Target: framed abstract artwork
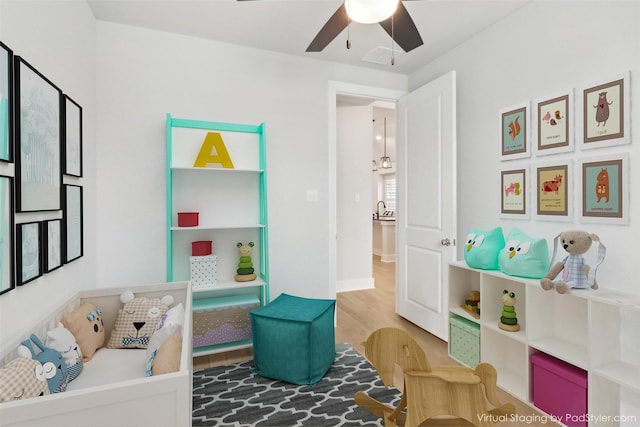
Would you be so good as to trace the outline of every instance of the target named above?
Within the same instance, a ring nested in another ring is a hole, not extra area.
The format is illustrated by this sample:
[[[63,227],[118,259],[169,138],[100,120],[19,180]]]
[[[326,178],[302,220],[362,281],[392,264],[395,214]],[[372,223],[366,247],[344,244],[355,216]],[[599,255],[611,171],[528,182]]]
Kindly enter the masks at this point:
[[[582,99],[582,134],[583,148],[593,148],[630,143],[630,73],[627,72],[609,81],[589,87],[583,90]]]
[[[573,89],[562,93],[545,97],[536,101],[534,111],[534,124],[536,155],[543,155],[574,151],[573,132]]]
[[[13,52],[7,46],[0,42],[0,161],[10,162],[13,161],[13,89]]]
[[[63,159],[64,169],[63,167],[64,174],[78,177],[82,177],[82,107],[66,95],[63,95],[63,114],[65,127],[63,127],[64,135],[63,141],[64,143],[64,155]]]
[[[570,201],[569,196],[571,193],[569,189],[571,183],[569,175],[570,169],[570,160],[565,163],[552,165],[550,166],[540,166],[536,168],[537,174],[536,178],[537,210],[537,219],[570,220]]]
[[[591,160],[585,159],[581,164],[581,191],[582,207],[581,220],[585,222],[628,223],[629,194],[628,181],[628,153],[600,156]]]
[[[43,264],[44,272],[47,273],[52,271],[62,266],[62,219],[53,219],[44,221],[43,232]]]
[[[16,225],[16,255],[17,285],[23,285],[34,280],[42,275],[42,231],[41,222],[31,222],[27,223],[21,223]]]
[[[527,203],[527,167],[517,169],[505,170],[501,171],[501,217],[507,217],[524,219],[528,218]]]
[[[501,159],[504,160],[529,157],[530,153],[528,137],[528,104],[522,104],[513,107],[501,110],[499,116],[500,124],[501,146]]]
[[[62,177],[61,168],[61,91],[21,57],[16,56],[14,69],[15,75],[15,111],[17,116],[15,129],[18,157],[16,164],[16,203],[18,212],[25,212],[59,210],[61,206],[60,190]]]
[[[14,272],[14,221],[13,190],[14,178],[9,176],[0,176],[0,278],[0,294],[7,292],[15,287]]]
[[[81,186],[76,185],[64,184],[64,208],[63,212],[64,228],[63,241],[64,239],[64,263],[68,263],[77,259],[83,255],[83,194]]]

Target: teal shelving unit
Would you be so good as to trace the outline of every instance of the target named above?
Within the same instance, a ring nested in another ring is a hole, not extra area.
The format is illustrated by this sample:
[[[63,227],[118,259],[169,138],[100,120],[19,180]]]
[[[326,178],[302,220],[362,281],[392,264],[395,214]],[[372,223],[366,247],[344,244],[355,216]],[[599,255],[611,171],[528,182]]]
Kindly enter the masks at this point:
[[[204,288],[193,288],[194,305],[201,300],[227,299],[234,296],[255,295],[263,306],[269,302],[269,262],[265,127],[264,123],[257,125],[238,124],[175,118],[167,114],[166,129],[166,281],[190,280],[191,242],[206,240],[212,241],[213,253],[217,258],[216,266],[217,274],[214,286]],[[193,167],[206,137],[211,133],[219,134],[233,164],[233,169],[214,163],[201,167]],[[257,278],[253,281],[239,282],[234,279],[239,258],[236,244],[254,242],[252,257]],[[251,341],[244,339],[239,341],[218,343],[204,347],[194,348],[194,356],[209,354],[251,346]],[[198,212],[198,225],[191,227],[178,227],[178,212]],[[194,322],[194,332],[201,326]]]

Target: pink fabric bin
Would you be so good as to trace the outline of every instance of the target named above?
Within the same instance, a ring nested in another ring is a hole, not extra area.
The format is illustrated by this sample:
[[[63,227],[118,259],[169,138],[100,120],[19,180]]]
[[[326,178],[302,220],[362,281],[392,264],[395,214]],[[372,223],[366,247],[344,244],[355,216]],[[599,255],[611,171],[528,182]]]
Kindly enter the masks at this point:
[[[579,368],[543,353],[538,353],[531,356],[533,379],[533,399],[534,405],[547,413],[556,417],[560,421],[568,426],[587,426],[586,416],[587,412],[587,372]]]

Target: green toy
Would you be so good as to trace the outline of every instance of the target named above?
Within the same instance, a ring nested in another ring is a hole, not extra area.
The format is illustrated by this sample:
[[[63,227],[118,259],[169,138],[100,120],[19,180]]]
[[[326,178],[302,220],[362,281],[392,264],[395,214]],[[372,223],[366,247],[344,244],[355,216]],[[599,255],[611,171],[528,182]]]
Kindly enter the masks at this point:
[[[499,328],[506,331],[515,332],[521,330],[517,320],[517,316],[515,310],[515,306],[516,300],[514,292],[510,292],[507,290],[503,290],[502,300],[503,306],[501,315],[500,320],[498,324]]]
[[[255,280],[257,276],[254,271],[252,259],[251,255],[252,255],[254,245],[253,241],[246,244],[240,242],[236,245],[239,250],[240,257],[236,273],[235,280],[239,282],[243,282]]]

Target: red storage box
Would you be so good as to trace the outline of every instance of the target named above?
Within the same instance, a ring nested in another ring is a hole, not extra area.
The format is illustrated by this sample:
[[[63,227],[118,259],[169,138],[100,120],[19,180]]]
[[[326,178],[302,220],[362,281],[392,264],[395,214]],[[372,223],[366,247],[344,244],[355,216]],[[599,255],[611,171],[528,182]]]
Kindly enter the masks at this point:
[[[568,426],[587,426],[587,372],[584,370],[550,356],[544,353],[538,353],[531,356],[533,379],[533,399],[534,405],[547,413],[556,417],[561,422]]]
[[[192,256],[206,256],[212,254],[212,241],[196,241],[192,243]]]
[[[199,212],[178,212],[177,217],[178,215],[178,226],[183,227],[193,227],[198,226],[199,222]]]

